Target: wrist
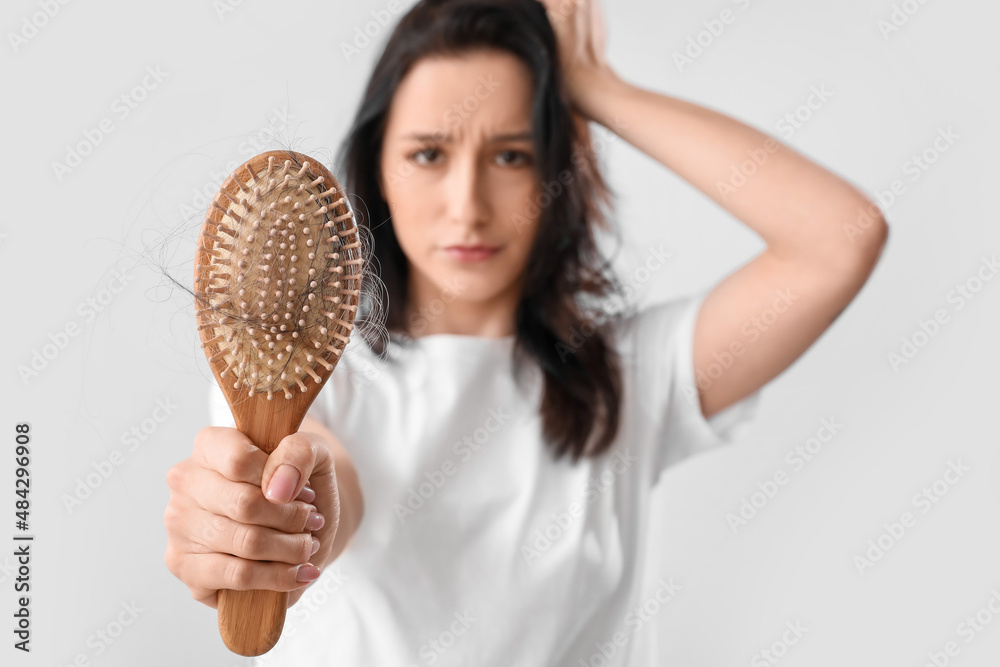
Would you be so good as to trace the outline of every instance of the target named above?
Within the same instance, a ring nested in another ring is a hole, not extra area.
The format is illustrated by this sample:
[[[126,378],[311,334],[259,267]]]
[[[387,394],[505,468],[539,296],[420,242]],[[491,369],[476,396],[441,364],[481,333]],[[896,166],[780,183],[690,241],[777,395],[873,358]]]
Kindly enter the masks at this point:
[[[338,524],[331,551],[320,551],[317,555],[323,554],[323,565],[318,567],[323,569],[337,559],[346,548],[358,530],[364,511],[364,500],[357,471],[351,457],[339,439],[333,438],[330,442],[333,451],[339,512]]]
[[[614,131],[617,124],[614,110],[620,104],[619,99],[629,84],[623,80],[609,66],[593,67],[571,73],[567,77],[571,89],[574,109],[589,121],[598,123]]]

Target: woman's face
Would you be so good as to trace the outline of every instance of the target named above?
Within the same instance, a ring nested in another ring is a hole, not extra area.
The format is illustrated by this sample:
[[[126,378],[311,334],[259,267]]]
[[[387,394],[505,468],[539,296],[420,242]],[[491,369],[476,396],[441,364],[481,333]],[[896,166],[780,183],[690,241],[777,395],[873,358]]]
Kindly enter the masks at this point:
[[[389,111],[381,158],[380,184],[389,208],[395,233],[410,264],[411,307],[418,308],[432,300],[475,302],[482,306],[519,300],[522,274],[537,231],[539,213],[536,196],[540,191],[531,136],[532,77],[526,66],[512,54],[484,49],[457,57],[428,57],[417,62],[398,87]],[[486,252],[477,252],[468,246],[486,246]]]

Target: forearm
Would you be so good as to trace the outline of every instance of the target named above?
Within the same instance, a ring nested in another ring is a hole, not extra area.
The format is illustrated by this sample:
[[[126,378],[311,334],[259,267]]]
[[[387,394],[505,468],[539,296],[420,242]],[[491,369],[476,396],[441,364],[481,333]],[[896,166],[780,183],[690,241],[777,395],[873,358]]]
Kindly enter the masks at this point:
[[[859,222],[864,229],[883,222],[877,209],[859,189],[768,135],[722,113],[673,97],[646,90],[624,81],[608,69],[591,75],[588,84],[577,88],[586,91],[576,102],[583,115],[605,126],[697,188],[762,237],[769,249],[779,257],[838,266],[853,260],[872,244],[858,242],[866,235],[846,233],[848,227]],[[874,244],[879,234],[868,234]]]

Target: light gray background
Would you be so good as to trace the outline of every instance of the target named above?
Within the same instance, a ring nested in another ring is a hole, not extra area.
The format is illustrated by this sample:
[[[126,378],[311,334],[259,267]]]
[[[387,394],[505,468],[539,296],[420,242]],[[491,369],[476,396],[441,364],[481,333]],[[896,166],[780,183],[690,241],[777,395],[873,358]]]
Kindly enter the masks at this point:
[[[956,627],[1000,592],[1000,470],[997,456],[999,280],[991,281],[960,311],[946,296],[1000,249],[994,193],[998,179],[997,4],[988,1],[804,3],[776,0],[653,3],[623,0],[605,7],[612,66],[633,83],[712,106],[771,133],[874,195],[900,178],[907,188],[886,210],[892,234],[881,263],[858,298],[802,359],[764,389],[758,415],[746,438],[670,469],[657,498],[655,576],[673,577],[683,588],[643,631],[660,643],[664,665],[747,665],[796,621],[809,629],[780,665],[920,665],[952,639],[961,651],[949,664],[979,666],[1000,654],[1000,617],[966,643]],[[0,222],[0,263],[4,296],[0,541],[13,545],[13,424],[26,420],[32,426],[32,655],[12,649],[13,546],[0,550],[0,607],[4,629],[3,664],[68,665],[82,655],[94,665],[239,665],[219,639],[215,611],[195,602],[164,566],[166,470],[190,452],[194,432],[206,424],[207,373],[188,298],[153,269],[162,264],[187,282],[197,225],[225,167],[267,149],[288,145],[331,161],[388,28],[348,63],[340,48],[388,2],[186,2],[69,2],[44,18],[41,2],[6,1],[2,21],[4,218]],[[644,303],[683,295],[715,283],[763,248],[758,237],[690,186],[619,139],[609,139],[602,152],[627,241],[617,264],[626,280],[661,245],[674,254],[669,265],[635,284]],[[736,534],[725,517],[779,469],[791,480]],[[894,371],[886,358],[941,307],[952,317],[909,363]],[[672,56],[726,8],[737,17],[692,65],[679,72]],[[906,510],[917,520],[878,562],[860,574],[853,560]],[[786,452],[814,435],[825,417],[842,422],[843,429],[799,472],[785,461]],[[970,469],[926,515],[914,506],[911,497],[943,475],[952,459]],[[114,129],[61,181],[52,166],[107,117]],[[951,127],[960,137],[916,182],[905,172],[908,159],[932,146],[938,129]],[[72,512],[63,501],[115,449],[125,460]],[[819,85],[833,94],[789,139],[775,123],[804,103]],[[24,381],[17,370],[73,323],[81,328],[36,376]],[[114,101],[142,83],[147,66],[167,74],[125,118]],[[130,603],[141,609],[133,624],[99,653],[94,637]],[[905,6],[916,13],[886,38],[877,25]],[[103,294],[115,269],[131,277],[119,294]],[[122,433],[145,426],[150,435],[129,452]],[[111,295],[110,304],[90,320],[82,303]],[[162,423],[152,421],[158,401],[177,406]],[[25,21],[43,25],[26,43],[14,45],[10,34],[32,34]],[[256,149],[246,141],[266,132],[274,137]]]

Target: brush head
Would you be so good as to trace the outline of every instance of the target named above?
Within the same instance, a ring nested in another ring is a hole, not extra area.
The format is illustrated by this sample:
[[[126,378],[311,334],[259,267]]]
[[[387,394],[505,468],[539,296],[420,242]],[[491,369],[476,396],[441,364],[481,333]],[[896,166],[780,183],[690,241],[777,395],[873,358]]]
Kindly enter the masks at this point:
[[[227,397],[265,395],[292,398],[294,392],[318,392],[338,362],[353,329],[359,302],[364,259],[354,215],[338,182],[320,162],[292,151],[268,151],[245,162],[223,182],[206,215],[196,250],[194,290],[200,338],[213,372]]]

